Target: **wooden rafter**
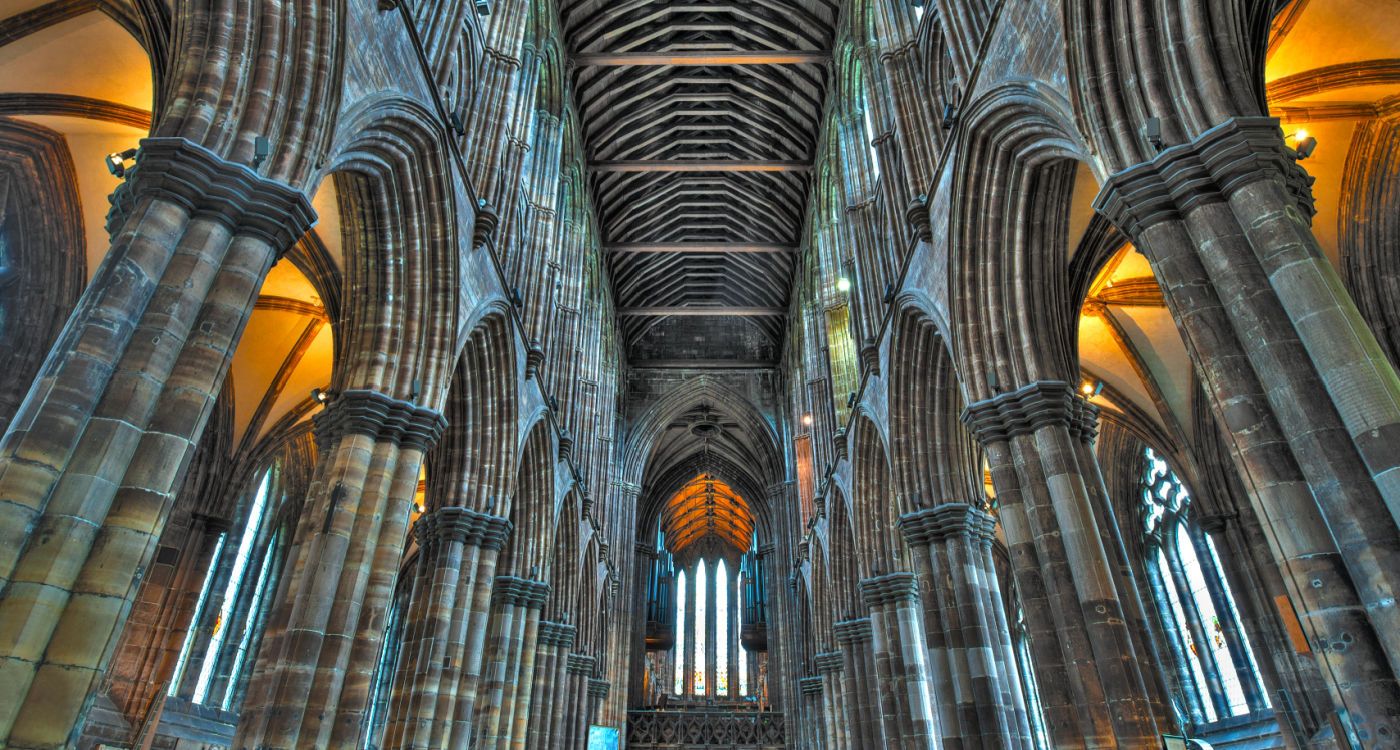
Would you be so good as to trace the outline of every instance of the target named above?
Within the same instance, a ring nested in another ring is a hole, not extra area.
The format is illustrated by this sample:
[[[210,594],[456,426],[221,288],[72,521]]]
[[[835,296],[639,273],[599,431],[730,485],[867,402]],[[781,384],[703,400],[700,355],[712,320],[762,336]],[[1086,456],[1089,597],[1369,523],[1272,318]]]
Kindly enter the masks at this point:
[[[574,56],[573,63],[579,66],[703,66],[823,64],[830,60],[830,53],[825,51],[793,51],[723,51],[644,53],[582,54]]]

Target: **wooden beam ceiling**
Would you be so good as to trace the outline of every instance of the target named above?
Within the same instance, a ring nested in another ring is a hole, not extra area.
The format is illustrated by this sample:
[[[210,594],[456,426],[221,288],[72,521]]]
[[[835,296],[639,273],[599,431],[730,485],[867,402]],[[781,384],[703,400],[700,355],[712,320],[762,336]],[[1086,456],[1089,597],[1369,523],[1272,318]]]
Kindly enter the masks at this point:
[[[716,51],[641,53],[599,53],[574,55],[573,60],[574,65],[607,67],[620,66],[700,66],[824,64],[830,60],[830,52],[790,50],[786,51]]]
[[[675,242],[677,243],[622,243],[605,246],[605,253],[674,253],[719,254],[780,253],[794,253],[798,250],[797,246],[780,244]]]
[[[642,172],[809,172],[812,166],[810,162],[781,160],[712,160],[694,159],[692,160],[621,160],[592,162],[589,166],[595,173]]]
[[[736,307],[706,306],[689,307],[674,306],[670,307],[642,307],[618,309],[617,314],[625,317],[648,316],[718,316],[725,317],[740,316],[747,317],[782,316],[786,314],[786,308]]]

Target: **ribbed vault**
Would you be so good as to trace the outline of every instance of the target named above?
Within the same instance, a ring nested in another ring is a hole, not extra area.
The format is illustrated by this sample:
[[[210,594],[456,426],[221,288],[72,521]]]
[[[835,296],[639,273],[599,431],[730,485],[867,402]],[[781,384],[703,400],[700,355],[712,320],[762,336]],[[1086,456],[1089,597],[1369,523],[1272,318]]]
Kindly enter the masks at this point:
[[[775,351],[780,343],[826,88],[836,6],[826,0],[712,0],[678,5],[650,0],[563,0],[561,14],[575,67],[574,92],[582,117],[594,192],[611,268],[622,331],[629,348],[650,331],[678,317],[704,316],[704,345],[672,350],[671,336],[651,336],[645,358],[745,358],[757,351]]]

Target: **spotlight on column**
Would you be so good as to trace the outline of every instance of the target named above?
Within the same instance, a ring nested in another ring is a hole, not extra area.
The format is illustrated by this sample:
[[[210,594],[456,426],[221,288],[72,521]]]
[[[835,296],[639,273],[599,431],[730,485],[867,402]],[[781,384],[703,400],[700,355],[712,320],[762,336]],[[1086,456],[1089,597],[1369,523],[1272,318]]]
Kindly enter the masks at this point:
[[[1102,392],[1104,385],[1102,381],[1094,379],[1085,379],[1080,386],[1080,393],[1086,398],[1092,398],[1097,396]]]
[[[839,277],[836,282],[836,288],[839,292],[844,293],[849,292],[851,287],[851,283],[849,279],[845,277]]]
[[[123,178],[129,168],[128,163],[134,159],[138,152],[134,147],[120,152],[115,152],[107,155],[104,161],[109,172],[114,176],[119,178]]]
[[[323,406],[331,402],[337,393],[328,389],[313,388],[311,392],[312,399]]]
[[[1142,129],[1143,137],[1154,150],[1160,151],[1163,146],[1162,130],[1160,118],[1152,117],[1146,120]]]
[[[255,170],[267,159],[271,152],[270,140],[265,136],[256,136],[254,144],[254,153],[252,165]]]
[[[1297,160],[1301,161],[1310,157],[1315,150],[1318,144],[1317,139],[1309,134],[1307,130],[1299,130],[1289,138],[1293,145]]]
[[[805,414],[802,418],[802,425],[810,427],[813,423],[813,418],[811,414]]]

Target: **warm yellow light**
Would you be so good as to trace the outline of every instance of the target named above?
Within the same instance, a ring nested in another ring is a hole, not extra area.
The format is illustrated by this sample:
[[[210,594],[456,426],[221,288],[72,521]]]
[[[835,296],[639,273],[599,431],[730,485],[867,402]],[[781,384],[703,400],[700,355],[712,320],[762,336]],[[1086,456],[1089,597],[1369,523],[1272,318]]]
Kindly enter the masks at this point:
[[[1293,138],[1296,143],[1300,143],[1304,141],[1309,137],[1309,132],[1305,129],[1299,129],[1293,136]]]
[[[813,423],[813,419],[811,415],[807,414],[802,417],[802,422],[804,426],[811,426]]]
[[[1086,382],[1081,385],[1081,392],[1086,395],[1092,395],[1094,390],[1094,386],[1092,382]]]
[[[846,277],[839,277],[836,282],[836,286],[837,290],[843,293],[848,292],[851,287],[851,282]]]

